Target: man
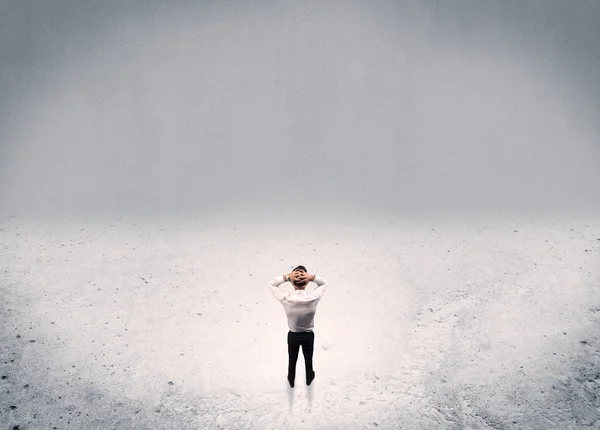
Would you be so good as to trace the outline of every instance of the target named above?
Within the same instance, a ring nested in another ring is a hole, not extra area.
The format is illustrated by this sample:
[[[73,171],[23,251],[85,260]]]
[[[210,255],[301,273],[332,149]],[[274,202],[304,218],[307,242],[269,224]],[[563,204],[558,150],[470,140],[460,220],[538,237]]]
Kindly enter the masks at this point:
[[[314,346],[314,317],[317,305],[327,288],[327,284],[325,280],[313,274],[309,274],[304,266],[300,265],[293,269],[291,273],[273,279],[269,284],[269,288],[277,300],[281,302],[287,315],[289,330],[287,338],[289,359],[287,379],[291,387],[294,388],[296,366],[299,350],[301,345],[305,363],[306,375],[306,384],[310,385],[315,377],[312,361]],[[289,280],[294,287],[294,291],[287,294],[278,287]],[[310,281],[317,283],[317,287],[311,292],[304,291]]]

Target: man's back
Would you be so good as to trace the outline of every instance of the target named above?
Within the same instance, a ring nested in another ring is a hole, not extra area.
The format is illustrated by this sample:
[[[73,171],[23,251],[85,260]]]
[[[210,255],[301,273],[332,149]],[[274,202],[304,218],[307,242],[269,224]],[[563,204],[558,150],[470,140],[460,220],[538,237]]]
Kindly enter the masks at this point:
[[[315,276],[314,282],[318,285],[311,293],[304,290],[296,290],[287,294],[278,287],[285,282],[284,277],[278,277],[274,279],[269,283],[269,287],[275,298],[281,302],[287,315],[289,329],[293,332],[303,332],[312,331],[314,327],[314,317],[318,303],[327,289],[327,283],[325,279]]]

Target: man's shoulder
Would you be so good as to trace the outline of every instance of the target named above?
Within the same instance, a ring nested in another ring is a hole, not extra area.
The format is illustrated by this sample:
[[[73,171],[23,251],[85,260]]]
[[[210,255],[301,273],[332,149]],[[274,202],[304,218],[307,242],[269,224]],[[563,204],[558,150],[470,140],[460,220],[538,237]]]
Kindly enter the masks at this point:
[[[290,303],[298,304],[302,304],[309,303],[315,300],[319,300],[319,297],[311,292],[312,293],[308,293],[301,295],[289,294],[285,296],[286,301]]]

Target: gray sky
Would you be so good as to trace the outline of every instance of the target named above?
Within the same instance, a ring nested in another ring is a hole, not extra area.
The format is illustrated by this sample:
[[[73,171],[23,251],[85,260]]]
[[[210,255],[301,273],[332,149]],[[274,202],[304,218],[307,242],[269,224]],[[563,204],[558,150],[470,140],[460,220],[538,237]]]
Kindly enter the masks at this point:
[[[524,2],[300,2],[171,2],[168,6],[150,2],[34,2],[0,1],[0,213],[168,213],[191,209],[205,211],[257,210],[272,205],[293,208],[318,202],[333,211],[359,207],[388,212],[434,209],[444,211],[546,210],[553,211],[598,209],[600,198],[600,30],[597,25],[600,9],[597,2],[530,1]]]

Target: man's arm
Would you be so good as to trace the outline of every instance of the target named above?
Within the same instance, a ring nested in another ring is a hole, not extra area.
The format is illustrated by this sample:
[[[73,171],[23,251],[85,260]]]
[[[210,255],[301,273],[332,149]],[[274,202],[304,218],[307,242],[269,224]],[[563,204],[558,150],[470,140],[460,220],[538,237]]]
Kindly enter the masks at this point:
[[[289,275],[283,275],[275,278],[269,282],[268,287],[269,290],[278,301],[283,301],[286,295],[284,291],[278,287],[289,280]]]
[[[314,276],[313,283],[314,281],[317,285],[317,286],[313,291],[314,294],[320,299],[323,295],[325,292],[327,288],[327,281],[319,276],[313,275]]]

